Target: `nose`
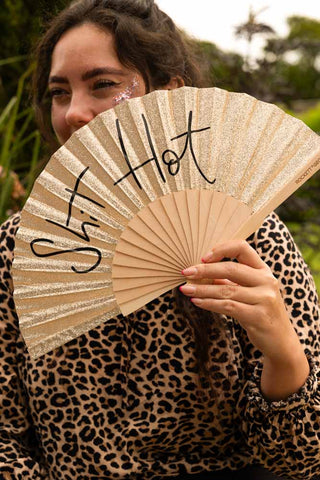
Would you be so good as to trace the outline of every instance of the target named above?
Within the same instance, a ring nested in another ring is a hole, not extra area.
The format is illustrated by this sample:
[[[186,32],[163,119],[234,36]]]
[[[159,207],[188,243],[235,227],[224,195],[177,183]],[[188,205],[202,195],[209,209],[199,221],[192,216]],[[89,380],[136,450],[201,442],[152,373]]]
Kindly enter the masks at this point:
[[[93,111],[90,107],[90,103],[88,99],[87,99],[82,96],[72,96],[72,98],[65,116],[66,123],[71,127],[73,127],[75,130],[85,125],[93,119],[95,115]]]

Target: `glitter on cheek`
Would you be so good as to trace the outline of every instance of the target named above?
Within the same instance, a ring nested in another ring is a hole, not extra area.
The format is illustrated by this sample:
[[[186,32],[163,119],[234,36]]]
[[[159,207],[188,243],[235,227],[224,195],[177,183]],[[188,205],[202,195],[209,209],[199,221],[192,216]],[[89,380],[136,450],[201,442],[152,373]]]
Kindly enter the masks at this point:
[[[132,81],[130,85],[123,91],[121,92],[113,98],[113,106],[115,106],[124,101],[129,99],[133,97],[136,91],[139,86],[139,82],[136,76],[134,76]]]

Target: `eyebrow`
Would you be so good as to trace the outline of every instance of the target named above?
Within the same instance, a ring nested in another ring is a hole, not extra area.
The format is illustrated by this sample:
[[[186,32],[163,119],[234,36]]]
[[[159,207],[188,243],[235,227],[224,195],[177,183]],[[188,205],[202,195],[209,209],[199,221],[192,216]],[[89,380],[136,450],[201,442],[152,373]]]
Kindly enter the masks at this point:
[[[89,70],[82,75],[81,77],[82,81],[85,81],[100,75],[103,74],[120,75],[124,75],[124,71],[110,67],[99,67],[101,68],[96,68]],[[49,77],[49,84],[52,83],[69,83],[67,78],[66,77],[53,75]]]

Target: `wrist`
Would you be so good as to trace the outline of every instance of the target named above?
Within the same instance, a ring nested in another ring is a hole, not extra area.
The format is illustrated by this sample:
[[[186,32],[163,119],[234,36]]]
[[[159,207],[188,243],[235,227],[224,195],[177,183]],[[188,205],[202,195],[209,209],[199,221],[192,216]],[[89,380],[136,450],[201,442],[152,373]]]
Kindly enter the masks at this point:
[[[273,359],[265,357],[263,361],[263,368],[261,378],[261,392],[266,399],[273,401],[285,400],[291,395],[299,391],[299,390],[304,384],[310,373],[310,367],[306,356],[301,345],[298,350],[293,351],[293,354],[288,355],[281,358]]]

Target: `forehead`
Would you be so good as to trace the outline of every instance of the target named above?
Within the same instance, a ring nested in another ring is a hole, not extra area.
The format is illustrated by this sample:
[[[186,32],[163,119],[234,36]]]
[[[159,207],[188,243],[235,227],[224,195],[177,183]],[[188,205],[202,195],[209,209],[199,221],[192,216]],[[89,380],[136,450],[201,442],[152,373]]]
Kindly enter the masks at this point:
[[[104,66],[106,63],[119,66],[120,64],[114,45],[113,35],[109,32],[103,30],[91,23],[87,23],[74,27],[63,34],[55,46],[53,51],[51,63],[51,69],[55,74],[60,68],[87,66],[94,62],[95,67]]]

